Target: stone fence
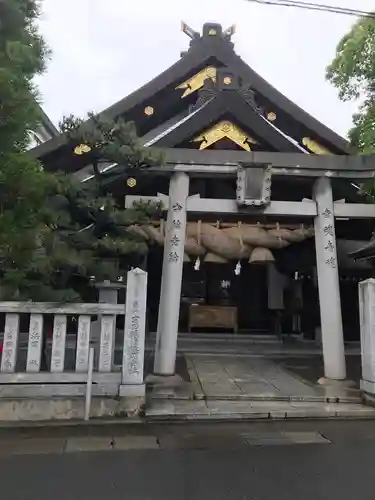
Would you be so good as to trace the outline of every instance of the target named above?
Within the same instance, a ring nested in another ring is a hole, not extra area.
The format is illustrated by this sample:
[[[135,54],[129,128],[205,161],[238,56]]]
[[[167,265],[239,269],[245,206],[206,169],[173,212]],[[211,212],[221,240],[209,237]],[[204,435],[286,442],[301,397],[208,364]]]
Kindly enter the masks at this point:
[[[0,312],[5,314],[4,336],[0,368],[0,398],[68,398],[85,395],[89,369],[90,348],[94,347],[96,360],[92,377],[92,395],[106,397],[127,396],[144,397],[145,391],[143,370],[144,366],[144,356],[147,273],[139,269],[134,269],[128,273],[126,299],[126,304],[93,303],[69,304],[23,302],[0,302]],[[20,331],[20,319],[29,314],[29,325],[26,345],[22,346]],[[52,339],[48,337],[44,324],[46,315],[53,316],[53,324]],[[74,316],[76,320],[76,331],[73,336],[67,334],[67,325],[69,316]],[[125,316],[124,331],[116,331],[116,320]],[[121,349],[120,362],[115,366],[114,359]],[[121,339],[116,347],[116,333],[120,335]],[[47,350],[51,354],[45,355]],[[48,350],[47,345],[52,343]]]

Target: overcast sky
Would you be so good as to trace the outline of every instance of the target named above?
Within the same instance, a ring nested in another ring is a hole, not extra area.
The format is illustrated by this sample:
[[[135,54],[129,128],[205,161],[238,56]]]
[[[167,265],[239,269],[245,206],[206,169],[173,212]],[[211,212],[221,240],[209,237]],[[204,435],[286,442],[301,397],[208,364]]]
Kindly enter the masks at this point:
[[[334,88],[325,81],[325,69],[334,56],[337,43],[355,21],[354,17],[258,4],[241,0],[44,0],[41,28],[53,54],[46,73],[38,81],[45,110],[55,124],[65,115],[72,113],[81,116],[90,111],[100,111],[124,97],[160,73],[180,58],[180,51],[187,49],[189,40],[180,30],[180,23],[182,19],[198,32],[206,21],[220,22],[225,29],[235,23],[238,31],[233,38],[236,52],[255,70],[289,98],[344,137],[351,125],[351,116],[356,106],[350,103],[341,103]],[[333,5],[375,11],[375,0],[314,0]]]

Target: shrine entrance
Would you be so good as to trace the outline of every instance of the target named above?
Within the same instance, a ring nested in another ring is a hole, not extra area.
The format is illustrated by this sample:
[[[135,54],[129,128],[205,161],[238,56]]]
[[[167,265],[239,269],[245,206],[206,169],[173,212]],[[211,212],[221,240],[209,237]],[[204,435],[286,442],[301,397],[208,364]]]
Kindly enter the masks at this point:
[[[235,333],[242,335],[277,336],[284,334],[298,334],[307,329],[309,338],[314,338],[314,327],[319,321],[318,291],[312,282],[312,271],[315,264],[313,239],[308,242],[312,250],[312,255],[306,265],[311,267],[309,273],[299,274],[287,261],[287,268],[283,268],[285,257],[291,251],[291,247],[282,250],[272,249],[272,255],[276,261],[267,262],[249,263],[248,259],[224,261],[216,258],[217,262],[207,261],[205,256],[184,259],[182,275],[180,308],[178,329],[180,333],[189,332],[192,336],[202,333],[222,334]],[[149,275],[148,286],[148,312],[150,332],[156,332],[161,289],[163,254],[164,246],[155,243],[150,249],[147,266]],[[303,306],[310,314],[301,315]],[[306,296],[311,298],[303,303],[307,288],[309,292]],[[298,243],[293,248],[293,256],[298,250]],[[302,252],[305,245],[300,245]],[[276,227],[270,223],[268,227]]]
[[[259,153],[255,180],[252,164],[243,165],[239,160],[235,165],[220,164],[207,166],[205,156],[202,163],[172,164],[177,161],[172,159],[169,195],[158,195],[153,197],[127,196],[125,206],[132,206],[138,200],[158,200],[169,215],[163,223],[166,232],[161,235],[160,226],[156,239],[164,256],[149,264],[149,270],[156,276],[149,279],[153,282],[155,296],[160,288],[158,312],[154,301],[154,318],[157,314],[157,332],[154,369],[156,374],[174,374],[178,335],[184,322],[192,333],[206,327],[223,327],[224,331],[232,330],[238,333],[240,325],[246,330],[265,328],[272,331],[269,319],[286,312],[285,292],[293,288],[293,322],[301,332],[301,316],[296,309],[309,309],[309,304],[303,304],[303,285],[298,269],[292,276],[280,269],[277,251],[286,252],[310,240],[314,242],[315,268],[308,279],[313,280],[319,295],[319,318],[310,318],[308,322],[314,324],[317,319],[322,337],[325,377],[340,380],[346,377],[342,315],[340,296],[340,279],[335,221],[344,221],[347,236],[349,227],[354,235],[360,224],[347,224],[350,219],[374,219],[374,207],[368,204],[335,202],[330,171],[325,171],[325,160],[334,168],[340,168],[342,160],[336,157],[327,160],[304,155],[266,155],[261,163],[263,153]],[[272,201],[269,196],[270,178],[269,162],[274,165],[283,161],[283,168],[272,166],[272,172],[288,175],[294,163],[309,179],[313,198],[300,201]],[[208,170],[222,176],[237,175],[237,199],[211,199],[188,193],[191,173],[207,175]],[[213,214],[219,214],[222,222],[212,223]],[[197,230],[200,220],[203,227]],[[240,221],[233,224],[233,217]]]
[[[193,335],[197,333],[245,333],[267,334],[272,333],[272,326],[268,309],[267,290],[267,271],[266,266],[256,266],[246,263],[242,263],[240,272],[236,274],[236,262],[224,263],[210,263],[204,263],[198,271],[194,269],[194,264],[186,263],[183,271],[180,318],[180,331],[188,331]]]
[[[183,265],[183,270],[179,325],[179,332],[190,332],[192,336],[201,333],[209,333],[218,334],[222,333],[257,334],[274,335],[276,331],[273,311],[269,311],[268,304],[267,266],[243,264],[239,276],[234,273],[236,263],[206,263],[198,270],[194,270],[194,263],[188,262]],[[150,332],[155,332],[157,328],[157,323],[160,295],[162,260],[162,253],[160,249],[153,249],[150,253],[148,261],[149,278],[148,291],[149,325]]]

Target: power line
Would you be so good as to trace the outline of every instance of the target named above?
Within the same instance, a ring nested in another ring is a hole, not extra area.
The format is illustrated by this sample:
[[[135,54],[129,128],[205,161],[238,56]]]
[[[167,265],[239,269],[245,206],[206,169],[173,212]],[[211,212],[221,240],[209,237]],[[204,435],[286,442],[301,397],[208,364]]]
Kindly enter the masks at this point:
[[[248,0],[246,1],[260,4],[287,7],[292,7],[304,9],[309,10],[325,12],[362,17],[371,18],[375,19],[375,12],[365,11],[354,9],[340,7],[336,7],[331,5],[319,4],[308,2],[303,2],[296,0]]]
[[[302,8],[310,10],[314,10],[349,15],[367,17],[375,18],[375,12],[363,11],[362,10],[339,7],[323,4],[319,4],[308,2],[304,2],[296,0],[248,0],[256,3],[263,4],[291,7]]]

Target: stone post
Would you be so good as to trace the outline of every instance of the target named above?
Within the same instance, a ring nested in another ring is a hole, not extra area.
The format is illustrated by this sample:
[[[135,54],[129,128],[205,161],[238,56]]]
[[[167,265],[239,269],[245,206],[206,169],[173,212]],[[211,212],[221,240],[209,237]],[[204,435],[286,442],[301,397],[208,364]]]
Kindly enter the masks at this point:
[[[375,279],[372,278],[359,283],[359,302],[360,324],[361,346],[362,375],[361,384],[361,389],[372,396],[375,396]]]
[[[118,304],[118,293],[120,289],[126,288],[126,284],[117,282],[112,282],[109,280],[104,280],[106,281],[94,283],[94,287],[98,289],[98,302],[101,303]],[[91,327],[91,340],[94,345],[94,363],[95,369],[98,369],[99,363],[99,351],[101,331],[102,322],[102,318],[99,316],[97,320],[92,322]],[[113,347],[112,359],[114,359],[115,346],[116,342],[116,327],[115,332],[113,344],[112,349]]]
[[[147,273],[139,268],[128,271],[127,280],[126,309],[124,333],[122,372],[122,383],[120,389],[120,396],[134,396],[145,397],[144,372],[145,329],[146,322],[147,282]]]
[[[189,176],[182,172],[177,172],[171,177],[169,193],[169,204],[164,251],[161,288],[154,367],[154,373],[158,375],[173,375],[175,370],[180,304],[186,226],[186,206],[189,193]]]
[[[317,216],[314,223],[315,229],[315,240],[319,295],[324,366],[325,379],[344,380],[346,376],[346,370],[341,308],[335,228],[333,198],[330,177],[321,177],[314,184],[314,196],[317,206]]]

